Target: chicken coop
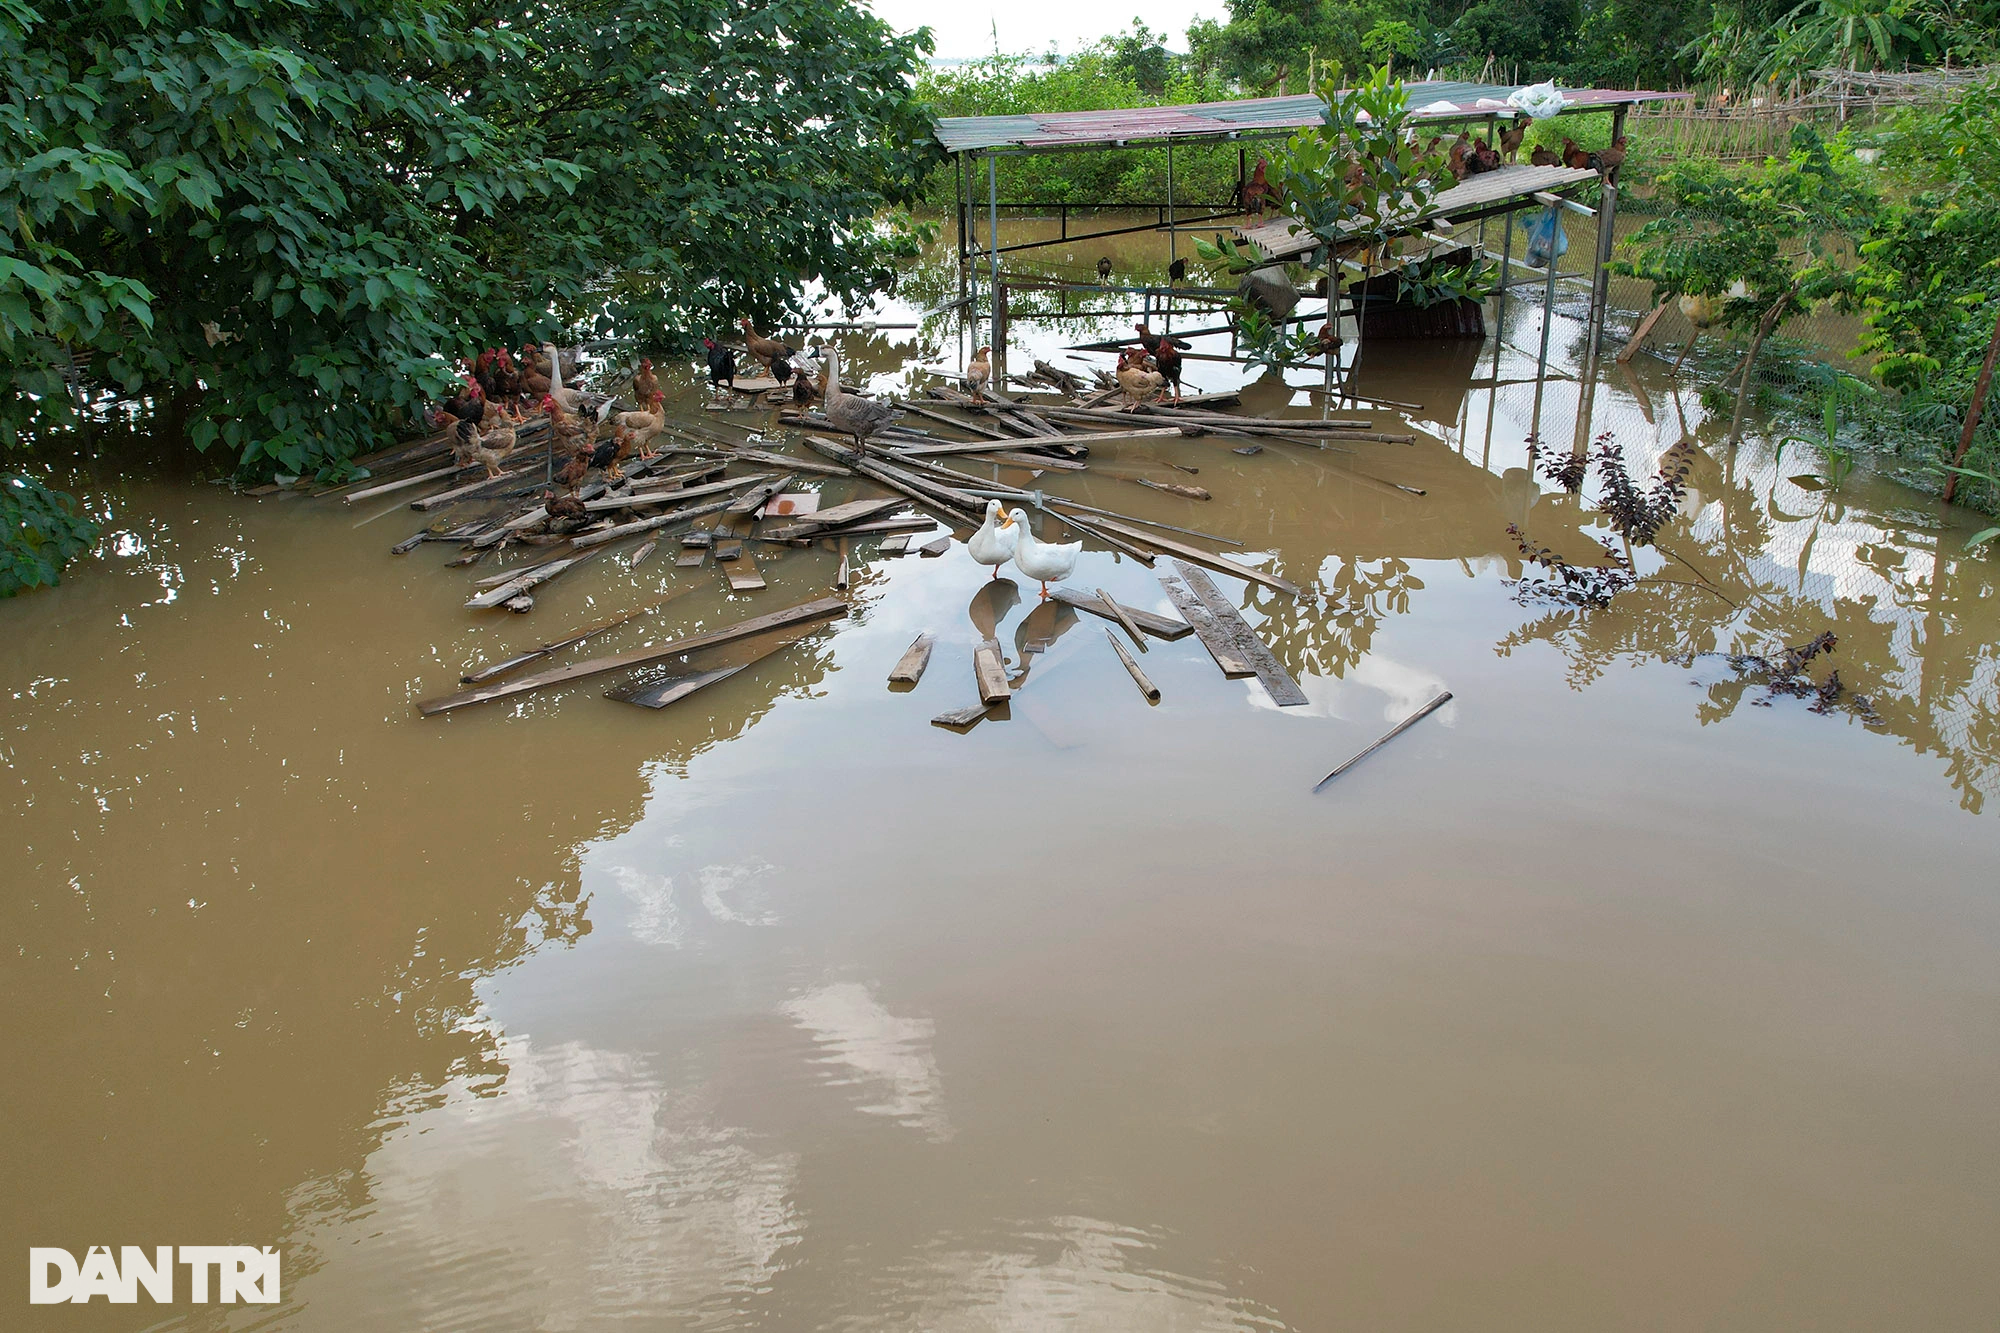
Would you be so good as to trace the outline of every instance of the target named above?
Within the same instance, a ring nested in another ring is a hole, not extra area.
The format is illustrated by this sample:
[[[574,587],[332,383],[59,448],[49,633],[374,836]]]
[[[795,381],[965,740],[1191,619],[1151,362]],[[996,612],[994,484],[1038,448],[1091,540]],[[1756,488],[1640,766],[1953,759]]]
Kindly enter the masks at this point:
[[[1190,297],[1222,302],[1235,290],[1171,281],[1165,285],[1074,282],[1003,269],[1003,256],[1139,232],[1165,233],[1173,272],[1182,271],[1180,234],[1227,228],[1274,266],[1301,260],[1319,244],[1309,233],[1294,235],[1289,217],[1250,221],[1241,207],[1254,144],[1287,138],[1298,129],[1324,122],[1328,103],[1313,94],[1113,110],[938,118],[933,134],[953,162],[955,189],[959,293],[954,303],[974,330],[983,319],[1004,375],[1010,289],[1122,292],[1138,297],[1149,314],[1155,302]],[[1487,225],[1500,226],[1498,300],[1504,304],[1513,288],[1541,286],[1545,311],[1553,307],[1557,282],[1587,283],[1591,356],[1602,334],[1608,263],[1618,194],[1614,180],[1589,167],[1502,165],[1437,193],[1430,206],[1397,221],[1398,235],[1487,256]],[[999,160],[1027,154],[1121,151],[1142,148],[1165,148],[1165,198],[1145,204],[1000,199]],[[1497,141],[1500,124],[1522,114],[1509,100],[1521,86],[1433,80],[1406,84],[1414,122],[1444,130],[1458,128]],[[1560,275],[1552,258],[1544,266],[1525,263],[1513,256],[1514,215],[1526,209],[1556,209],[1594,221],[1595,260],[1582,275]],[[1372,288],[1347,296],[1300,291],[1301,302],[1322,295],[1325,304],[1286,317],[1291,322],[1355,320],[1357,336],[1394,328],[1429,329],[1446,316],[1396,315]],[[1175,148],[1237,144],[1236,191],[1230,200],[1176,197]],[[1627,112],[1640,104],[1685,99],[1685,93],[1634,89],[1564,89],[1561,116],[1610,115],[1613,138],[1622,132]],[[1152,219],[1078,231],[1071,216],[1112,209],[1154,214]],[[1005,235],[1002,218],[1055,220],[1055,235]],[[1477,322],[1456,309],[1447,316],[1453,332],[1464,333]],[[1571,197],[1600,184],[1595,208]],[[983,160],[985,199],[978,199]]]

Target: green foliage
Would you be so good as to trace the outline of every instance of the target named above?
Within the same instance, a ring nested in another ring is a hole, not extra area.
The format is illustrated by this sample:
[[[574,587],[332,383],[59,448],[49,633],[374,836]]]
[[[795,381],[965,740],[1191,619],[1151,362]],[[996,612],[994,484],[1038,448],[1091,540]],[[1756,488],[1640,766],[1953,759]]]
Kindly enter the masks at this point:
[[[0,431],[12,445],[69,420],[72,405],[56,376],[73,358],[87,381],[150,403],[159,434],[230,451],[246,472],[335,470],[452,382],[450,359],[493,344],[584,326],[664,336],[684,323],[783,306],[811,279],[837,295],[872,290],[884,275],[893,240],[875,221],[884,205],[907,199],[933,155],[908,84],[928,39],[895,37],[866,11],[838,0],[586,0],[556,8],[510,0],[470,8],[451,0],[247,0],[169,6],[138,0],[42,5],[0,0],[0,35],[10,53],[0,84],[0,354],[13,391],[0,406]]]
[[[22,473],[0,473],[0,598],[31,588],[57,584],[62,567],[93,544],[100,532],[97,524],[80,513],[73,499]]]
[[[1921,62],[1936,53],[1930,34],[1906,19],[1916,8],[1914,0],[1802,0],[1778,22],[1776,37],[1756,74],[1770,82],[1784,82],[1823,68],[1876,69]]]
[[[1664,209],[1623,243],[1632,258],[1613,263],[1612,271],[1649,280],[1658,296],[1694,296],[1718,299],[1722,323],[1746,328],[1776,310],[1774,325],[1819,301],[1842,297],[1851,289],[1850,246],[1879,208],[1879,200],[1858,169],[1843,137],[1829,146],[1810,125],[1794,126],[1789,155],[1745,169],[1696,160],[1662,174],[1656,204]]]

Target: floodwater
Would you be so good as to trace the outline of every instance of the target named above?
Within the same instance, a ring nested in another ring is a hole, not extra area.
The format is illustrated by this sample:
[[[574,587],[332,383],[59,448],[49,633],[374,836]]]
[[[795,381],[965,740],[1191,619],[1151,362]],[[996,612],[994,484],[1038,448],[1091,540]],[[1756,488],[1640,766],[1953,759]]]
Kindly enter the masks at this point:
[[[1685,514],[1641,565],[1663,579],[1593,614],[1513,600],[1510,522],[1574,557],[1591,551],[1592,516],[1528,470],[1539,312],[1517,304],[1500,343],[1367,348],[1359,386],[1424,408],[1374,417],[1420,438],[1338,452],[1220,438],[1100,445],[1087,472],[1044,474],[1049,491],[1239,539],[1246,559],[1314,590],[1306,604],[1218,575],[1312,702],[1278,710],[1255,681],[1224,681],[1196,638],[1150,645],[1157,707],[1138,697],[1096,620],[1037,606],[1033,584],[991,585],[958,545],[941,559],[862,557],[848,618],[659,713],[605,700],[606,680],[423,719],[413,702],[453,689],[461,672],[681,585],[694,591],[558,662],[827,595],[836,555],[758,548],[769,589],[730,597],[717,572],[614,552],[545,587],[529,617],[462,610],[472,577],[442,544],[386,554],[422,522],[403,502],[264,497],[106,468],[80,485],[115,512],[104,546],[57,589],[0,604],[5,780],[4,1246],[16,1273],[26,1245],[275,1244],[284,1299],[274,1308],[34,1307],[4,1292],[6,1328],[109,1329],[1990,1329],[2000,1308],[1999,558],[1964,554],[1967,518],[1867,474],[1826,491],[1814,456],[1741,446],[1651,359],[1605,370],[1592,415],[1644,467],[1687,432],[1701,449]],[[1831,628],[1834,664],[1873,715],[1767,695],[1708,652],[1799,643]],[[972,701],[971,646],[991,628],[1026,677],[1009,712],[956,735],[927,719]],[[922,332],[845,338],[881,388],[959,353],[959,335],[935,319]],[[1070,582],[1168,612],[1153,570],[1093,549]],[[1316,796],[1313,782],[1442,688],[1456,700]],[[1014,366],[1116,328],[1018,324]],[[899,693],[884,674],[919,631],[940,636],[922,684]],[[1545,439],[1576,421],[1579,390],[1565,369],[1542,396]],[[1316,371],[1249,401],[1317,416]],[[1140,488],[1137,475],[1206,486],[1207,504]],[[1189,362],[1191,384],[1235,385],[1232,366]]]

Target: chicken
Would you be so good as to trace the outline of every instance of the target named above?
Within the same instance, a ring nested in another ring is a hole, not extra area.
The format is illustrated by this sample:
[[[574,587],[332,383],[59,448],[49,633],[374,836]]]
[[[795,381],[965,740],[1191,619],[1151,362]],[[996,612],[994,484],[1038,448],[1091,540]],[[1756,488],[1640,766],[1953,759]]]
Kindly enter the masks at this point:
[[[789,359],[793,351],[782,343],[772,339],[762,337],[755,332],[751,319],[744,317],[740,323],[750,355],[769,369],[776,360]]]
[[[1169,283],[1173,284],[1185,281],[1188,273],[1187,261],[1183,258],[1176,258],[1169,266],[1168,271]]]
[[[1451,144],[1447,158],[1447,166],[1454,178],[1462,182],[1472,173],[1471,156],[1474,149],[1468,135],[1462,134]]]
[[[573,496],[587,475],[590,465],[590,456],[588,452],[572,451],[566,455],[564,465],[556,472],[556,479],[562,483]]]
[[[1475,140],[1472,153],[1468,161],[1471,173],[1480,174],[1498,169],[1501,164],[1501,154],[1491,146],[1483,136]]]
[[[540,404],[542,411],[550,418],[552,447],[576,448],[580,441],[585,441],[589,435],[589,428],[568,413],[552,395],[545,395]]]
[[[991,380],[992,368],[990,356],[992,348],[983,344],[976,351],[973,357],[968,363],[964,380],[975,400],[983,402],[985,398],[984,391],[986,386]]]
[[[838,353],[829,347],[826,357],[826,382],[822,412],[836,429],[849,434],[855,439],[857,451],[865,455],[867,439],[894,418],[894,411],[888,404],[860,397],[843,391],[840,385]]]
[[[532,400],[538,400],[549,393],[552,382],[547,370],[547,360],[533,343],[521,348],[518,372],[520,392]]]
[[[1266,160],[1260,157],[1250,179],[1244,182],[1241,188],[1243,210],[1246,216],[1261,219],[1267,205],[1273,197],[1274,191],[1268,180]]]
[[[1500,134],[1498,146],[1506,161],[1512,163],[1517,161],[1519,148],[1524,140],[1527,124],[1526,120],[1517,120],[1514,126]]]
[[[610,420],[615,429],[629,432],[641,458],[650,458],[653,453],[651,445],[665,430],[664,394],[656,390],[647,398],[651,410],[639,410],[617,413]]]
[[[1613,139],[1609,147],[1595,154],[1595,164],[1604,175],[1611,176],[1623,165],[1627,155],[1627,138],[1622,134]]]
[[[585,502],[575,495],[573,488],[570,494],[559,494],[552,490],[544,490],[542,497],[542,506],[546,513],[542,530],[549,531],[556,522],[572,523],[589,517],[589,512]]]
[[[1146,354],[1140,349],[1130,349],[1120,355],[1116,379],[1130,409],[1156,396],[1166,383],[1164,377],[1156,371],[1146,369]]]
[[[1135,324],[1142,347],[1152,357],[1158,373],[1164,382],[1173,385],[1175,403],[1180,402],[1182,366],[1181,350],[1190,345],[1169,336],[1154,335],[1145,322]]]
[[[504,422],[499,428],[482,434],[474,451],[474,457],[485,467],[489,481],[500,476],[502,462],[513,453],[517,443],[517,432],[511,422]]]
[[[642,404],[647,403],[662,395],[652,361],[648,358],[641,358],[640,364],[632,379],[632,390],[635,400]]]
[[[1343,345],[1343,340],[1337,332],[1333,323],[1330,321],[1322,324],[1316,339],[1318,348],[1322,354],[1329,356],[1337,356]]]
[[[1530,159],[1531,164],[1538,167],[1545,167],[1558,165],[1561,160],[1558,155],[1543,145],[1538,144],[1531,150]]]
[[[702,342],[706,352],[706,359],[712,388],[727,386],[734,393],[737,365],[734,351],[710,338],[704,338]]]
[[[469,422],[476,426],[482,422],[487,406],[483,391],[475,377],[469,372],[463,376],[461,389],[441,405],[441,412],[451,420],[447,423],[447,429],[459,422]]]
[[[1108,256],[1103,256],[1097,261],[1096,271],[1101,283],[1108,283],[1113,273],[1113,262]]]
[[[1563,165],[1572,169],[1583,169],[1593,165],[1592,155],[1585,151],[1570,138],[1564,137],[1561,159]]]

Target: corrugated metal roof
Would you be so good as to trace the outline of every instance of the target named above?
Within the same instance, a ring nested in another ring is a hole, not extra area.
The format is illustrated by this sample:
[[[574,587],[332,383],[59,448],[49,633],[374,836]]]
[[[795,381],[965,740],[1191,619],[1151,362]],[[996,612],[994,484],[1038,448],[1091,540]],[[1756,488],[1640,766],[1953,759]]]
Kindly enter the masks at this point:
[[[1212,138],[1234,134],[1268,134],[1321,123],[1326,106],[1316,94],[1113,110],[938,118],[933,126],[936,139],[950,153],[1000,148],[1037,149],[1102,146],[1195,137]],[[1440,120],[1511,111],[1506,99],[1518,86],[1431,81],[1405,84],[1418,119]],[[1562,89],[1565,96],[1579,110],[1629,103],[1680,98],[1688,94],[1642,90]]]

